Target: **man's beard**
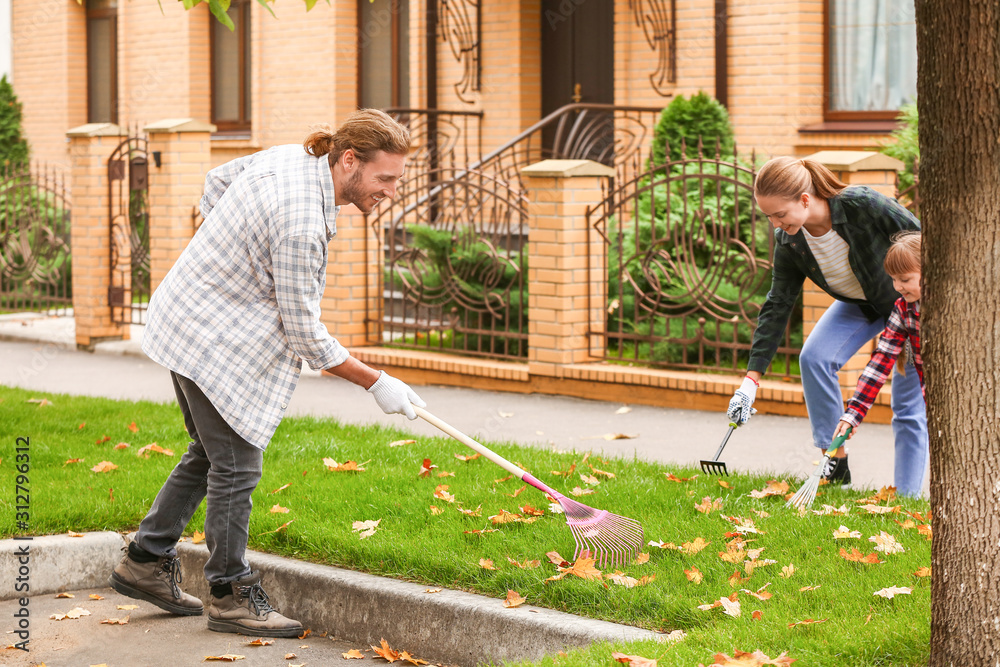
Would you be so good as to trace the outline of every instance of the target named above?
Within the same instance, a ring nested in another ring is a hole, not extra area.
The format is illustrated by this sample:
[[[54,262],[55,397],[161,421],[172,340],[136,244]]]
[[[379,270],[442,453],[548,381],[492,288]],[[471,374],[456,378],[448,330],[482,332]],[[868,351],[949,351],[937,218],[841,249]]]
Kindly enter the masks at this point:
[[[376,203],[370,197],[366,197],[362,191],[362,169],[360,168],[351,175],[344,187],[340,197],[353,204],[363,212],[370,213]]]

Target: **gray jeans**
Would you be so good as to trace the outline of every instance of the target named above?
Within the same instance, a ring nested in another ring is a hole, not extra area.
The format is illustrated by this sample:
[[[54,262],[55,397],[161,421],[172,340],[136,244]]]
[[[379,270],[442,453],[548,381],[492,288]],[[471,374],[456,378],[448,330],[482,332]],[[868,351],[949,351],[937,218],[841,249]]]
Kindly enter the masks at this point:
[[[174,388],[191,441],[188,448],[157,495],[148,514],[141,523],[135,539],[139,547],[157,556],[176,557],[176,543],[202,500],[207,495],[205,538],[210,554],[203,572],[210,585],[225,584],[249,574],[250,568],[245,558],[252,505],[251,495],[261,478],[263,452],[240,437],[218,413],[209,400],[192,380],[171,372]]]

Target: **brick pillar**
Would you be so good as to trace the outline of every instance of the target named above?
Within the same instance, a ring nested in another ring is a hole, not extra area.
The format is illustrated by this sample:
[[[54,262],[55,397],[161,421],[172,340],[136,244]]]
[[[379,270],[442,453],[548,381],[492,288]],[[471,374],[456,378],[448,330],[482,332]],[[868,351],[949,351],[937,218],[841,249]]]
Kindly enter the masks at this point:
[[[143,129],[148,135],[150,230],[150,274],[151,290],[155,290],[193,236],[198,205],[204,189],[205,174],[211,169],[211,133],[217,129],[214,125],[187,118],[164,120],[150,124]]]
[[[321,305],[321,320],[344,347],[360,347],[376,343],[377,323],[369,323],[368,315],[378,316],[378,279],[384,268],[384,257],[378,251],[382,248],[374,234],[381,234],[381,230],[373,231],[367,218],[354,207],[343,208],[336,221],[337,235],[330,244],[327,271],[327,285]]]
[[[896,173],[904,166],[901,161],[877,152],[863,151],[822,151],[807,157],[825,165],[843,182],[849,185],[866,185],[883,194],[894,198]],[[806,280],[803,293],[803,332],[806,339],[819,319],[834,300],[811,281]],[[875,345],[874,341],[868,343],[844,365],[839,375],[842,389],[852,395],[862,371],[869,360]]]
[[[112,322],[109,301],[109,289],[111,285],[109,185],[107,160],[125,136],[117,125],[109,123],[93,123],[74,128],[66,132],[70,142],[72,209],[71,235],[73,302],[77,348],[92,349],[94,344],[103,340],[120,340],[129,338],[129,328]]]
[[[587,209],[602,200],[602,180],[614,176],[613,169],[588,160],[545,160],[523,169],[521,173],[527,180],[530,229],[528,244],[529,323],[528,334],[529,372],[534,375],[561,376],[561,366],[594,360],[588,333],[601,333],[605,325],[606,277],[603,273],[604,243],[588,227]]]

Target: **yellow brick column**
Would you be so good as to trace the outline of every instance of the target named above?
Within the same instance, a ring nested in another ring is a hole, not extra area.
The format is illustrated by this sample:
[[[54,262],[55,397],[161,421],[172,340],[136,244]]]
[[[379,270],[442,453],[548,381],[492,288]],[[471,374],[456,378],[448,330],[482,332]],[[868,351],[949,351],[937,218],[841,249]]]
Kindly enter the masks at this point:
[[[379,251],[382,247],[375,235],[381,234],[381,230],[373,230],[367,218],[354,207],[350,206],[343,208],[336,221],[337,235],[330,243],[327,270],[327,285],[321,305],[321,320],[344,347],[360,347],[377,343],[378,322],[369,322],[369,316],[378,317],[378,277],[383,272],[384,258]]]
[[[71,232],[73,302],[77,348],[91,349],[99,341],[128,339],[129,327],[112,323],[109,302],[109,289],[111,285],[108,166],[107,160],[125,136],[117,125],[109,123],[94,123],[73,128],[67,132],[71,165],[72,219]]]
[[[205,174],[211,169],[211,134],[217,128],[213,125],[188,118],[162,120],[148,125],[144,129],[148,136],[147,148],[149,171],[150,242],[150,275],[151,291],[155,290],[195,233],[195,218],[204,188]]]
[[[868,151],[822,151],[806,157],[825,165],[843,182],[849,185],[866,185],[887,196],[895,198],[895,182],[897,171],[905,166],[901,161],[880,153]],[[819,318],[834,300],[808,279],[803,290],[803,333],[805,339],[810,334]],[[864,346],[844,366],[839,374],[841,386],[847,396],[852,395],[862,371],[868,362],[875,345],[873,341]]]
[[[605,324],[606,279],[603,273],[604,243],[588,226],[587,210],[602,200],[602,182],[615,175],[611,168],[592,161],[582,160],[545,160],[522,169],[521,174],[526,179],[530,228],[528,243],[529,326],[528,331],[529,374],[560,377],[564,366],[594,360],[588,334],[603,332]]]

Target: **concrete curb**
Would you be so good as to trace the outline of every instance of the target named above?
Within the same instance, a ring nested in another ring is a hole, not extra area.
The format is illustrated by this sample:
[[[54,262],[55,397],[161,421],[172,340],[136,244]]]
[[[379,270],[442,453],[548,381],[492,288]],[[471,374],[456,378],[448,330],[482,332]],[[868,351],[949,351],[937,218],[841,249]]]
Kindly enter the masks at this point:
[[[265,590],[269,590],[274,606],[318,633],[324,631],[352,642],[377,645],[383,637],[393,646],[403,646],[414,655],[456,666],[518,660],[537,660],[547,654],[600,641],[620,641],[667,638],[663,634],[537,607],[504,608],[501,600],[449,589],[427,594],[427,586],[250,551],[246,555],[253,568],[261,570]],[[30,545],[30,595],[107,586],[107,577],[120,558],[124,539],[115,532],[88,533],[85,537],[47,536],[30,540],[0,540],[0,565],[3,575],[0,599],[19,598],[23,593],[15,592],[18,547]],[[206,546],[183,542],[178,545],[184,590],[206,601],[211,593],[201,573],[208,555]]]

